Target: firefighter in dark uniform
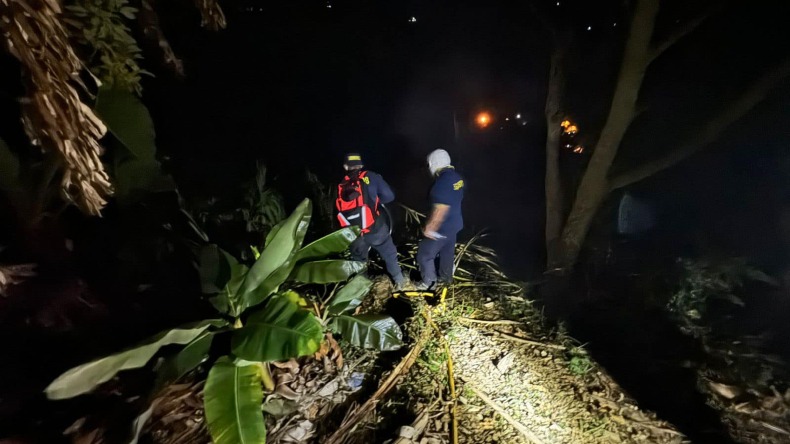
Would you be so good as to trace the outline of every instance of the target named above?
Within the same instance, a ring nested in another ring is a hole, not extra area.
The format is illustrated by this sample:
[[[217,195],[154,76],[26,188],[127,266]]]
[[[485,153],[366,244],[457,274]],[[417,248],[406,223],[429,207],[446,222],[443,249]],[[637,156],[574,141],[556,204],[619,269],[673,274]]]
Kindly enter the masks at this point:
[[[360,155],[356,153],[348,153],[344,159],[344,168],[347,174],[338,186],[338,193],[336,201],[337,217],[342,227],[354,225],[360,228],[361,234],[350,246],[352,260],[361,261],[367,261],[370,248],[376,250],[385,263],[387,271],[393,280],[397,291],[406,289],[406,281],[397,259],[397,251],[391,236],[387,220],[380,213],[380,205],[392,202],[395,196],[391,188],[379,174],[366,170]]]
[[[433,289],[437,284],[451,284],[454,272],[454,261],[456,240],[458,232],[463,228],[463,222],[461,207],[464,191],[464,181],[460,174],[452,166],[449,154],[444,150],[439,149],[432,152],[428,157],[428,167],[435,180],[430,192],[430,198],[431,208],[429,217],[423,231],[424,238],[419,243],[416,260],[422,277],[421,282],[417,284],[417,290]],[[438,256],[439,262],[439,269],[438,278],[435,262]]]

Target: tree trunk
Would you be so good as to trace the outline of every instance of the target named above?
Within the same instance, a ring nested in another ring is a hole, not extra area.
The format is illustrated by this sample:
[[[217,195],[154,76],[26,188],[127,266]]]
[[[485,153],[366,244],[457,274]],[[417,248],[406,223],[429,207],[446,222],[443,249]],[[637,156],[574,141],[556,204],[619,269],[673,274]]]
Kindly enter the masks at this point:
[[[552,267],[571,268],[577,260],[583,243],[595,214],[609,191],[607,176],[621,142],[635,114],[636,103],[647,66],[651,59],[650,44],[659,7],[659,0],[639,0],[636,5],[610,110],[607,120],[583,177],[562,234],[560,245],[560,253]]]
[[[563,192],[559,164],[559,156],[562,118],[561,105],[565,82],[564,63],[566,48],[558,45],[552,54],[545,110],[545,115],[547,128],[546,151],[546,169],[545,184],[546,216],[545,237],[547,256],[547,262],[550,264],[556,261],[560,237],[562,233],[562,227],[565,209]]]

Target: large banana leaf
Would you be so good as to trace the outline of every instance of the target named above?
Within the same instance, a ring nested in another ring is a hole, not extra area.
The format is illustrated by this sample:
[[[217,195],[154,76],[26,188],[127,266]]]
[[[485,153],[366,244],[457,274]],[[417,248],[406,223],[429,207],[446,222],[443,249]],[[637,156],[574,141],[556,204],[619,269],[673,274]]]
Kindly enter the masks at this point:
[[[232,262],[236,262],[234,258],[223,251],[215,244],[210,244],[202,247],[199,253],[199,271],[201,282],[202,292],[205,294],[214,294],[220,292],[221,290],[230,279]]]
[[[265,239],[264,247],[267,247],[269,245],[285,222],[285,220],[284,220],[282,221],[281,221],[271,228]]]
[[[353,278],[339,290],[329,303],[328,311],[330,315],[337,315],[354,309],[361,304],[364,297],[369,291],[373,284],[366,276],[358,275]]]
[[[323,330],[320,322],[312,313],[304,309],[299,308],[298,304],[287,295],[276,295],[269,300],[265,307],[250,315],[244,327],[233,332],[231,343],[231,350],[234,355],[248,361],[278,361],[311,354],[317,350],[323,337]]]
[[[389,351],[396,350],[402,347],[402,332],[398,324],[393,318],[383,315],[363,315],[353,316],[341,315],[333,319],[332,326],[333,331],[340,334],[342,338],[354,345],[360,347],[385,351]]]
[[[165,359],[164,363],[158,368],[156,381],[155,385],[157,389],[162,387],[166,384],[176,381],[189,372],[208,359],[211,346],[215,337],[215,333],[211,332],[204,332],[197,338],[188,344],[182,349],[173,355]]]
[[[236,318],[243,312],[244,306],[239,289],[247,275],[249,268],[243,264],[239,263],[234,257],[215,245],[208,245],[201,250],[200,261],[200,272],[202,288],[204,293],[214,293],[215,295],[209,299],[213,306],[220,312]]]
[[[358,227],[347,227],[333,232],[307,245],[297,252],[295,261],[298,263],[304,261],[323,259],[333,254],[341,253],[348,249],[349,245],[357,238]]]
[[[162,332],[146,340],[142,345],[78,366],[67,371],[54,380],[44,391],[49,399],[66,399],[86,393],[115,376],[119,371],[143,367],[163,346],[174,344],[188,344],[200,335],[212,325],[217,326],[225,325],[225,321],[217,320],[206,320],[198,323]]]
[[[114,88],[105,85],[100,88],[96,98],[95,110],[110,132],[123,146],[113,149],[113,168],[112,175],[116,185],[116,196],[122,200],[133,197],[134,193],[168,191],[175,190],[175,184],[169,175],[164,174],[156,157],[155,135],[153,122],[147,109],[137,97],[128,91]]]
[[[241,304],[241,313],[247,308],[258,304],[262,302],[277,289],[288,276],[293,265],[293,257],[300,248],[309,225],[312,209],[312,205],[309,199],[305,199],[283,223],[247,274],[239,289]]]
[[[224,356],[218,360],[209,372],[204,391],[204,408],[208,428],[214,444],[266,444],[266,431],[265,424],[261,410],[263,395],[261,384],[261,370],[259,365],[237,366]]]
[[[99,88],[95,105],[95,110],[110,132],[136,157],[140,159],[153,160],[156,152],[154,124],[148,110],[140,100],[132,93],[122,89],[115,89],[106,85]]]
[[[345,281],[355,274],[365,270],[367,266],[365,262],[345,260],[322,260],[307,262],[297,265],[291,275],[292,279],[298,282],[314,284],[325,284]]]

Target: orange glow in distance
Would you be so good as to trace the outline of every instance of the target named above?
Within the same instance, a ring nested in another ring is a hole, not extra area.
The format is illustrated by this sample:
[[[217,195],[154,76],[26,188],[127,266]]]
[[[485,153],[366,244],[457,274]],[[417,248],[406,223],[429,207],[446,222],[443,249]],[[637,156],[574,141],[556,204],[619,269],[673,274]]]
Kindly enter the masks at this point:
[[[489,113],[485,112],[479,112],[475,119],[476,124],[481,128],[485,128],[491,123],[492,119]]]

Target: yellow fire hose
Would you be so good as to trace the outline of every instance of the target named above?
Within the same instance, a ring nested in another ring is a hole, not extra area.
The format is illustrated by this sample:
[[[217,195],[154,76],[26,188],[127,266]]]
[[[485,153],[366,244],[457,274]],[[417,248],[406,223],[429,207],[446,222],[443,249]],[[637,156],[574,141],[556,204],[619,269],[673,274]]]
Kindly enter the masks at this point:
[[[392,294],[393,298],[399,298],[401,295],[409,298],[430,297],[435,297],[435,292],[417,291],[403,291],[401,292],[396,292]]]
[[[426,320],[437,334],[444,347],[447,358],[447,369],[451,400],[452,398],[451,415],[452,424],[451,431],[451,443],[458,444],[458,422],[456,409],[457,405],[457,400],[455,388],[453,362],[449,345],[441,331],[431,317],[430,311],[424,310],[422,313]],[[441,294],[441,306],[443,311],[445,308],[445,299],[448,288],[444,288]]]

